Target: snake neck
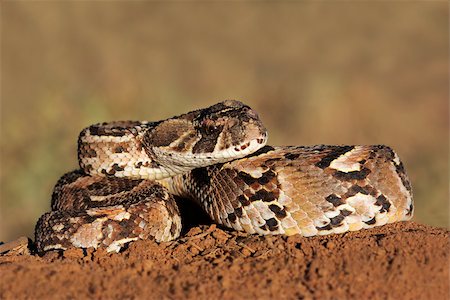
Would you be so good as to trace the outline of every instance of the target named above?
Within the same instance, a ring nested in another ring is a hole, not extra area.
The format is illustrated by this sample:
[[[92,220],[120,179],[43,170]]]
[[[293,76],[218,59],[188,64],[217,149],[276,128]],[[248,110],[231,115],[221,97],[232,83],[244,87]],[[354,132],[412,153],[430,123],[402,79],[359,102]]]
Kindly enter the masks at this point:
[[[194,199],[196,197],[193,197],[192,193],[187,185],[186,185],[184,176],[186,176],[185,174],[182,174],[158,180],[157,181],[157,182],[166,188],[167,188],[170,193],[177,196],[185,198],[190,198]]]

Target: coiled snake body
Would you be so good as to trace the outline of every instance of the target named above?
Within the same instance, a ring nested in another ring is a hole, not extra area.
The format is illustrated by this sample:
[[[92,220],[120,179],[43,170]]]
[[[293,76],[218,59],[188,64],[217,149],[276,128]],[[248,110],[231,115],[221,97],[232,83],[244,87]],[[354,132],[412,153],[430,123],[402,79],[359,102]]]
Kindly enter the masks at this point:
[[[276,147],[266,146],[267,133],[256,113],[247,106],[237,101],[225,101],[210,107],[158,122],[115,122],[92,125],[81,132],[78,142],[80,169],[64,175],[55,186],[52,198],[52,211],[43,215],[36,224],[36,240],[39,251],[72,247],[107,247],[107,251],[119,251],[124,244],[139,239],[154,238],[158,241],[169,241],[179,237],[181,230],[181,219],[173,195],[190,198],[199,203],[214,221],[225,226],[250,233],[312,236],[357,230],[410,219],[413,212],[411,187],[403,166],[396,153],[387,146],[316,146]]]

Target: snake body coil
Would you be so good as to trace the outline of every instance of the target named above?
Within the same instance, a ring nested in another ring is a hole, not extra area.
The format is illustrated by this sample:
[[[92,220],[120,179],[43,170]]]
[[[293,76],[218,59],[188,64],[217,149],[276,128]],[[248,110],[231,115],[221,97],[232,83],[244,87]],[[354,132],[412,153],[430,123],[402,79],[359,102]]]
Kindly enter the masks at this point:
[[[107,247],[107,251],[119,251],[124,244],[139,239],[154,238],[158,241],[169,241],[178,237],[181,230],[181,219],[173,195],[190,198],[199,203],[214,221],[225,226],[250,233],[312,236],[357,230],[410,219],[413,213],[413,205],[411,187],[403,166],[396,153],[388,146],[333,146],[329,145],[286,147],[265,146],[267,133],[256,113],[247,106],[237,101],[225,101],[207,108],[158,122],[116,122],[93,125],[83,130],[79,138],[79,161],[82,169],[64,175],[55,187],[52,199],[52,211],[43,215],[36,225],[36,239],[39,251],[72,247]]]

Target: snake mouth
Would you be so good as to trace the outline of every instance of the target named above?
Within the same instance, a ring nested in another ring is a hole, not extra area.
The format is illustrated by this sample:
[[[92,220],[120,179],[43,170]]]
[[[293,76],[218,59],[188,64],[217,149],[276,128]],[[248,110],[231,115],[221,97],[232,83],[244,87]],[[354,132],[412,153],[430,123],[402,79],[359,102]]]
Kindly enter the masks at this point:
[[[242,158],[264,147],[267,142],[268,137],[267,133],[263,133],[256,138],[241,143],[221,150],[216,150],[210,153],[182,153],[175,151],[171,151],[167,149],[161,149],[157,147],[153,148],[152,150],[158,159],[158,163],[168,169],[173,169],[179,171],[180,168],[192,169],[193,168],[205,167],[212,164],[220,163],[224,163],[235,159]]]
[[[215,163],[221,163],[243,157],[255,152],[261,148],[264,147],[267,142],[268,137],[266,133],[257,138],[237,145],[221,151],[217,151],[217,153],[215,156],[220,160]]]
[[[224,151],[224,158],[241,158],[255,152],[266,145],[268,138],[267,132],[258,138],[250,140],[250,141],[245,143],[241,143],[241,144],[230,148]]]

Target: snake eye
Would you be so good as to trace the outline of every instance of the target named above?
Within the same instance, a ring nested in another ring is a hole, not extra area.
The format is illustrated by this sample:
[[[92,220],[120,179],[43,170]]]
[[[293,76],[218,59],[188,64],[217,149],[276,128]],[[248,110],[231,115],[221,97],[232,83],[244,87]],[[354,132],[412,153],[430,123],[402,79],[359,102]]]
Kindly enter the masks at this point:
[[[217,131],[218,127],[217,127],[215,122],[213,120],[209,119],[206,119],[201,122],[203,123],[201,123],[207,133],[210,134],[216,131]]]
[[[210,134],[217,131],[218,127],[214,125],[210,126],[208,126],[206,127],[206,131],[209,135]]]

